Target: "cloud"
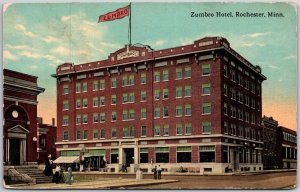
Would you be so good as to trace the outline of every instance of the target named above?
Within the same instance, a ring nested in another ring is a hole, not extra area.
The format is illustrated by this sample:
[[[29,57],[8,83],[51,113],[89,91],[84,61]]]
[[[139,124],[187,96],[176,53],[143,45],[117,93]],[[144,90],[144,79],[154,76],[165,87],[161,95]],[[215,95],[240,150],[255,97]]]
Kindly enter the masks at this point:
[[[193,43],[195,39],[189,38],[182,38],[180,39],[179,40],[179,41],[182,46],[186,45],[191,44]]]
[[[23,25],[19,24],[15,24],[15,29],[16,29],[20,32],[24,34],[26,36],[31,37],[35,37],[37,36],[33,33],[29,31],[27,31],[26,27]]]
[[[241,43],[241,45],[239,46],[246,47],[258,46],[262,47],[266,45],[265,44],[258,42],[253,42],[249,43]]]
[[[32,65],[28,67],[32,70],[37,70],[38,68],[38,66],[36,65]]]
[[[255,33],[249,34],[246,36],[254,38],[267,35],[272,34],[272,32],[264,32],[262,33]]]
[[[48,36],[44,38],[41,39],[47,43],[60,42],[60,39],[52,36]]]
[[[5,50],[4,52],[3,50],[3,58],[9,60],[15,60],[18,58],[9,51]]]
[[[294,54],[289,54],[289,55],[283,58],[283,60],[285,60],[296,59],[296,55]]]
[[[51,53],[62,56],[70,56],[70,49],[67,48],[62,46],[57,46],[59,47],[56,47],[50,50]]]
[[[24,51],[19,54],[22,56],[24,56],[29,58],[38,59],[47,59],[51,61],[53,61],[57,59],[53,56],[47,54],[45,55],[38,53],[33,53],[29,51]]]
[[[154,41],[154,46],[161,46],[163,45],[168,41],[164,40],[159,40],[155,42]]]
[[[24,50],[22,51],[27,50],[33,50],[35,49],[27,45],[17,45],[5,44],[5,46],[4,44],[5,48],[9,48],[15,50]]]

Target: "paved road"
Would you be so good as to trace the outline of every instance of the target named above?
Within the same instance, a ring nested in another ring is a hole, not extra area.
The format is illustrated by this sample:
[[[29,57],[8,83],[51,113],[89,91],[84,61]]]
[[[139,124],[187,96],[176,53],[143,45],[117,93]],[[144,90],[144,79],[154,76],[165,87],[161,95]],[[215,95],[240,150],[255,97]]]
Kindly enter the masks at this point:
[[[180,181],[175,183],[146,186],[132,187],[126,189],[280,189],[288,187],[291,188],[291,186],[296,185],[296,171],[290,172],[272,173],[257,175],[234,175],[228,176],[230,175],[224,176],[171,176],[163,175],[163,179],[175,179]],[[150,175],[146,175],[146,178],[150,177]]]

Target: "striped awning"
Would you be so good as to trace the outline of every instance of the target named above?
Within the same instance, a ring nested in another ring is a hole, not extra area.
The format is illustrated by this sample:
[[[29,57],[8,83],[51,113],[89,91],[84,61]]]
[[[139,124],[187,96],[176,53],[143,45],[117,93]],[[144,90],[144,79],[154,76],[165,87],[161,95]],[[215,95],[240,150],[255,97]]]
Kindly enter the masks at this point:
[[[62,156],[58,157],[55,161],[52,162],[57,164],[62,163],[79,163],[79,156]]]

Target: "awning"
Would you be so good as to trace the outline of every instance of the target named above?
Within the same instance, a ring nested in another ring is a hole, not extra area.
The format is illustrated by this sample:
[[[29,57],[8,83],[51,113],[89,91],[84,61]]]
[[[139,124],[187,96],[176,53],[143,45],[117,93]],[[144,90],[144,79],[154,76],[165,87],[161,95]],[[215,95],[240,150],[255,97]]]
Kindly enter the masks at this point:
[[[52,162],[54,163],[58,163],[56,164],[61,163],[79,163],[79,156],[62,156],[58,157],[55,161]]]

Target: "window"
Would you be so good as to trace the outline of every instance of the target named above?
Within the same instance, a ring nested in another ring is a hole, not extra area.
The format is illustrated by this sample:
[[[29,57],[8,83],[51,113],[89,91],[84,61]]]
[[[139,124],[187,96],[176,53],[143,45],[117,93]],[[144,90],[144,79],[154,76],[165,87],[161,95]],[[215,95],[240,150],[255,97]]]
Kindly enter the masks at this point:
[[[167,124],[168,125],[164,125],[163,135],[166,136],[170,135],[169,134],[169,125]]]
[[[81,132],[80,131],[76,131],[76,140],[80,140],[81,138]]]
[[[148,148],[140,148],[140,163],[148,163]]]
[[[163,81],[168,81],[169,79],[169,71],[168,70],[164,70],[163,73]]]
[[[202,67],[202,74],[203,76],[210,75],[211,71],[210,64],[203,64]]]
[[[181,147],[177,147],[177,163],[189,163],[191,162],[191,158],[192,148],[189,146],[185,146]]]
[[[116,132],[116,128],[112,128],[112,130],[111,134],[112,132],[111,136],[112,138],[116,138],[117,133]]]
[[[105,80],[100,80],[100,90],[104,90],[105,88]]]
[[[230,70],[231,80],[234,82],[236,82],[236,72],[234,70]]]
[[[202,95],[210,95],[211,91],[211,85],[209,84],[202,84]]]
[[[146,119],[146,108],[142,108],[141,111],[141,119]]]
[[[87,98],[84,98],[83,101],[83,108],[87,108],[88,106],[88,102]]]
[[[181,117],[182,115],[182,106],[176,106],[176,117]]]
[[[100,106],[104,106],[105,104],[105,96],[101,96],[100,99]]]
[[[156,159],[156,163],[169,163],[169,148],[167,147],[157,147],[156,149],[155,147]]]
[[[141,129],[141,137],[146,137],[146,126],[142,126]]]
[[[76,83],[76,93],[80,93],[81,89],[81,84],[80,83]]]
[[[176,68],[176,79],[181,79],[182,77],[182,68]]]
[[[112,88],[116,88],[117,85],[116,78],[112,78],[111,81],[111,86]]]
[[[134,103],[135,101],[135,93],[129,93],[129,102]]]
[[[88,136],[88,134],[87,130],[84,130],[83,133],[83,139],[85,139],[86,140]]]
[[[93,107],[97,107],[98,105],[98,97],[94,97],[93,100]]]
[[[65,126],[69,124],[69,117],[66,115],[64,115],[63,118],[63,126]]]
[[[128,127],[123,127],[123,137],[129,137],[129,131]]]
[[[94,80],[93,83],[93,91],[99,90],[98,89],[98,80]]]
[[[123,120],[128,120],[128,110],[123,110]]]
[[[223,91],[225,96],[227,96],[227,84],[223,84]]]
[[[228,123],[224,121],[223,124],[223,132],[227,134],[228,132]]]
[[[64,100],[63,103],[63,110],[68,110],[69,108],[69,104],[68,100]]]
[[[168,117],[169,115],[169,109],[166,105],[164,108],[163,117]]]
[[[128,94],[127,93],[123,93],[123,103],[127,103],[128,101]]]
[[[203,103],[202,106],[202,114],[211,114],[211,103]]]
[[[80,124],[81,122],[81,115],[76,115],[76,124]]]
[[[227,65],[224,64],[223,67],[223,72],[225,77],[227,77]]]
[[[98,129],[94,129],[93,132],[93,137],[94,139],[98,139]]]
[[[111,100],[112,104],[116,104],[116,95],[112,95],[111,98]]]
[[[141,91],[141,101],[146,101],[146,91]]]
[[[84,82],[83,85],[83,92],[87,92],[87,82]]]
[[[83,116],[83,124],[87,124],[88,122],[88,116],[89,115],[85,114]]]
[[[191,111],[192,113],[191,107],[191,106],[192,105],[188,104],[186,105],[185,106],[185,116],[191,116]]]
[[[185,97],[191,97],[191,86],[185,86]]]
[[[134,128],[133,126],[129,128],[129,133],[130,137],[135,137],[135,126]]]
[[[160,125],[155,125],[154,134],[156,136],[160,136]]]
[[[76,101],[76,108],[80,108],[81,106],[81,101],[82,100],[78,99]]]
[[[64,131],[63,134],[63,140],[66,141],[68,140],[68,131]]]
[[[98,117],[99,119],[98,113],[93,113],[93,123],[98,123]]]
[[[182,135],[183,131],[182,130],[182,124],[176,124],[176,134],[178,135]]]
[[[135,83],[135,79],[134,75],[130,75],[129,78],[129,85],[134,85]]]
[[[155,97],[154,95],[155,100],[159,100],[160,98],[160,90],[156,89],[158,90],[155,90]]]
[[[160,118],[160,108],[158,107],[156,107],[154,113],[154,118]]]
[[[211,122],[203,122],[202,125],[202,132],[205,133],[211,133]]]
[[[215,162],[215,146],[199,146],[199,151],[200,163],[205,162]]]
[[[230,88],[231,92],[231,99],[236,100],[236,90],[234,88]]]
[[[100,115],[100,122],[105,122],[105,112],[101,112]]]
[[[163,97],[164,99],[168,99],[169,95],[168,89],[164,88],[166,89],[163,89]]]
[[[224,115],[227,115],[228,113],[227,103],[224,102],[223,106],[224,108]]]
[[[100,132],[100,138],[103,139],[105,138],[105,129],[101,129]]]
[[[116,121],[116,111],[112,111],[112,121]]]
[[[159,82],[160,80],[160,72],[155,72],[154,75],[154,82]]]
[[[243,128],[244,127],[240,126],[238,128],[238,136],[243,137]]]
[[[191,67],[185,67],[185,78],[190,78],[191,76]]]
[[[122,81],[122,86],[128,86],[128,76],[123,76]]]
[[[185,126],[185,133],[186,135],[190,135],[191,133],[191,128],[192,130],[191,123],[186,123]]]
[[[141,84],[146,84],[146,75],[147,74],[143,73],[141,75]]]
[[[68,94],[69,92],[69,86],[67,85],[63,85],[63,94]]]
[[[129,119],[134,120],[135,118],[135,110],[134,109],[130,109],[129,112]]]
[[[182,87],[176,87],[176,98],[181,98],[182,96]]]
[[[111,149],[111,162],[112,164],[116,164],[119,162],[118,158],[119,160],[119,156],[118,153],[119,155],[119,150],[117,149]]]

